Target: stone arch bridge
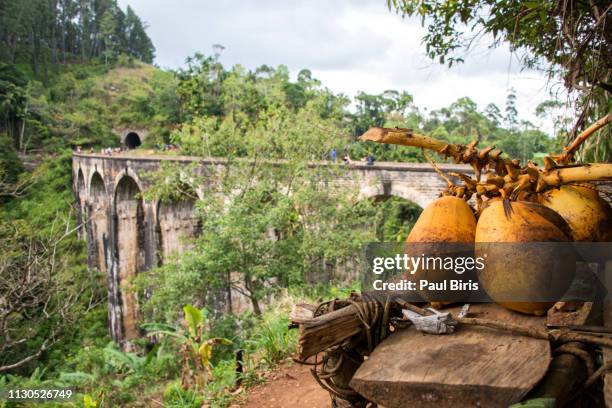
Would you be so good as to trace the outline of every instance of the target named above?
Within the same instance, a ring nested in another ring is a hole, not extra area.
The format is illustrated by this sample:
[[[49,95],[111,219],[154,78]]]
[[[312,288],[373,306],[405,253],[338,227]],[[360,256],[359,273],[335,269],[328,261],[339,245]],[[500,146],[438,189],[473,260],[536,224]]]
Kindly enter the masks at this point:
[[[150,188],[152,183],[147,174],[159,169],[162,161],[172,161],[186,166],[196,163],[198,169],[204,172],[206,168],[224,166],[224,159],[155,155],[141,156],[122,153],[112,155],[75,153],[73,157],[73,184],[79,211],[79,221],[85,225],[80,235],[87,241],[89,266],[105,273],[108,279],[110,332],[115,341],[120,342],[139,336],[136,326],[137,303],[131,291],[125,290],[131,278],[138,273],[159,265],[170,255],[184,250],[186,244],[183,237],[192,237],[197,234],[200,227],[194,213],[194,202],[187,200],[169,203],[143,199],[140,194]],[[372,166],[360,162],[350,164],[347,172],[335,181],[340,184],[351,184],[358,187],[362,197],[381,197],[398,196],[424,207],[437,196],[446,185],[429,164],[379,162]],[[443,171],[472,172],[466,165],[440,165]],[[340,165],[327,162],[316,162],[313,166]],[[203,186],[197,193],[201,196],[207,193]]]

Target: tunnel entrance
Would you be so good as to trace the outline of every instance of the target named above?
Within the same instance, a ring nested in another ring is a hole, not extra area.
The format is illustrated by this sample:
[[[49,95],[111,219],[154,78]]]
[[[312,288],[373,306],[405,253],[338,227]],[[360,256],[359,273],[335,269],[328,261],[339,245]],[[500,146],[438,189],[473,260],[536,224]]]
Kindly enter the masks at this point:
[[[128,149],[134,149],[141,145],[142,144],[140,136],[137,133],[133,132],[129,132],[126,136],[124,142],[124,143]]]

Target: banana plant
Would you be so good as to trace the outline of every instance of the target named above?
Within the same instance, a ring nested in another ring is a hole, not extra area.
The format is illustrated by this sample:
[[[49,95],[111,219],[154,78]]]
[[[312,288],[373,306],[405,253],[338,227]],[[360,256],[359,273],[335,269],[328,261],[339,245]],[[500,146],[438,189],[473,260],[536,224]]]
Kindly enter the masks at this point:
[[[205,334],[205,313],[201,310],[187,303],[183,308],[184,315],[183,330],[177,330],[172,326],[161,324],[147,325],[148,332],[147,335],[152,337],[167,336],[174,338],[179,342],[181,354],[183,359],[182,384],[184,388],[188,388],[194,381],[198,388],[203,390],[212,374],[212,368],[211,359],[214,347],[217,344],[227,345],[232,344],[230,340],[218,337],[207,338]]]

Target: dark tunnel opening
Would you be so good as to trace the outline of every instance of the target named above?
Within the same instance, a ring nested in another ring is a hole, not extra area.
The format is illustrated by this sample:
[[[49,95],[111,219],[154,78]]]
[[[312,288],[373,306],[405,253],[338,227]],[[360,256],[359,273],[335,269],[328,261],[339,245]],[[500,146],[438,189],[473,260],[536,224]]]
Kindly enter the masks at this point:
[[[142,143],[140,138],[138,134],[134,132],[129,132],[131,133],[128,133],[125,139],[124,143],[128,149],[134,149],[141,145]]]

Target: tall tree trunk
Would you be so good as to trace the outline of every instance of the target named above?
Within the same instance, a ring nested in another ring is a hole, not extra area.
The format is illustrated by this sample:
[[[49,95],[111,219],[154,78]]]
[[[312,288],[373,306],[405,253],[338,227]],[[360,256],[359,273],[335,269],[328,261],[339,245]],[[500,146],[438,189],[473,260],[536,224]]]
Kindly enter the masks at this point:
[[[63,3],[62,9],[62,13],[60,29],[61,35],[61,47],[63,64],[65,65],[66,63],[66,46],[67,48],[66,41],[67,22],[65,6],[66,7],[65,3]]]
[[[18,126],[19,126],[18,122],[10,118],[8,119],[7,120],[7,133],[10,139],[12,139],[15,150],[19,151],[20,147],[19,138]]]
[[[262,314],[260,306],[258,301],[256,297],[254,296],[250,296],[251,304],[252,302],[253,311],[255,314],[255,315],[259,316]]]
[[[226,294],[227,310],[230,315],[234,314],[233,313],[232,295],[231,286],[231,278],[230,273],[228,270],[226,277]]]
[[[50,42],[51,52],[51,61],[54,68],[57,63],[57,52],[58,46],[57,41],[57,37],[56,35],[58,22],[56,17],[57,7],[57,1],[52,1],[52,14]]]
[[[46,53],[42,53],[42,57],[43,69],[44,77],[43,82],[47,87],[49,78],[48,75],[48,68],[47,53],[45,52]]]
[[[16,37],[14,34],[12,37],[10,49],[10,58],[11,64],[15,64],[15,60],[17,47],[17,42]]]
[[[28,106],[26,101],[26,105],[24,109],[24,116],[21,120],[21,125],[19,133],[19,150],[23,153],[27,152],[26,151],[26,147],[24,141],[25,128],[28,112]]]
[[[38,75],[38,69],[37,48],[35,44],[35,35],[33,29],[30,32],[30,36],[31,60],[32,68],[35,75]]]
[[[261,309],[257,298],[256,297],[255,292],[253,288],[253,281],[251,280],[251,276],[245,272],[243,280],[245,289],[248,293],[248,297],[250,300],[253,308],[253,312],[257,315],[261,315]]]

